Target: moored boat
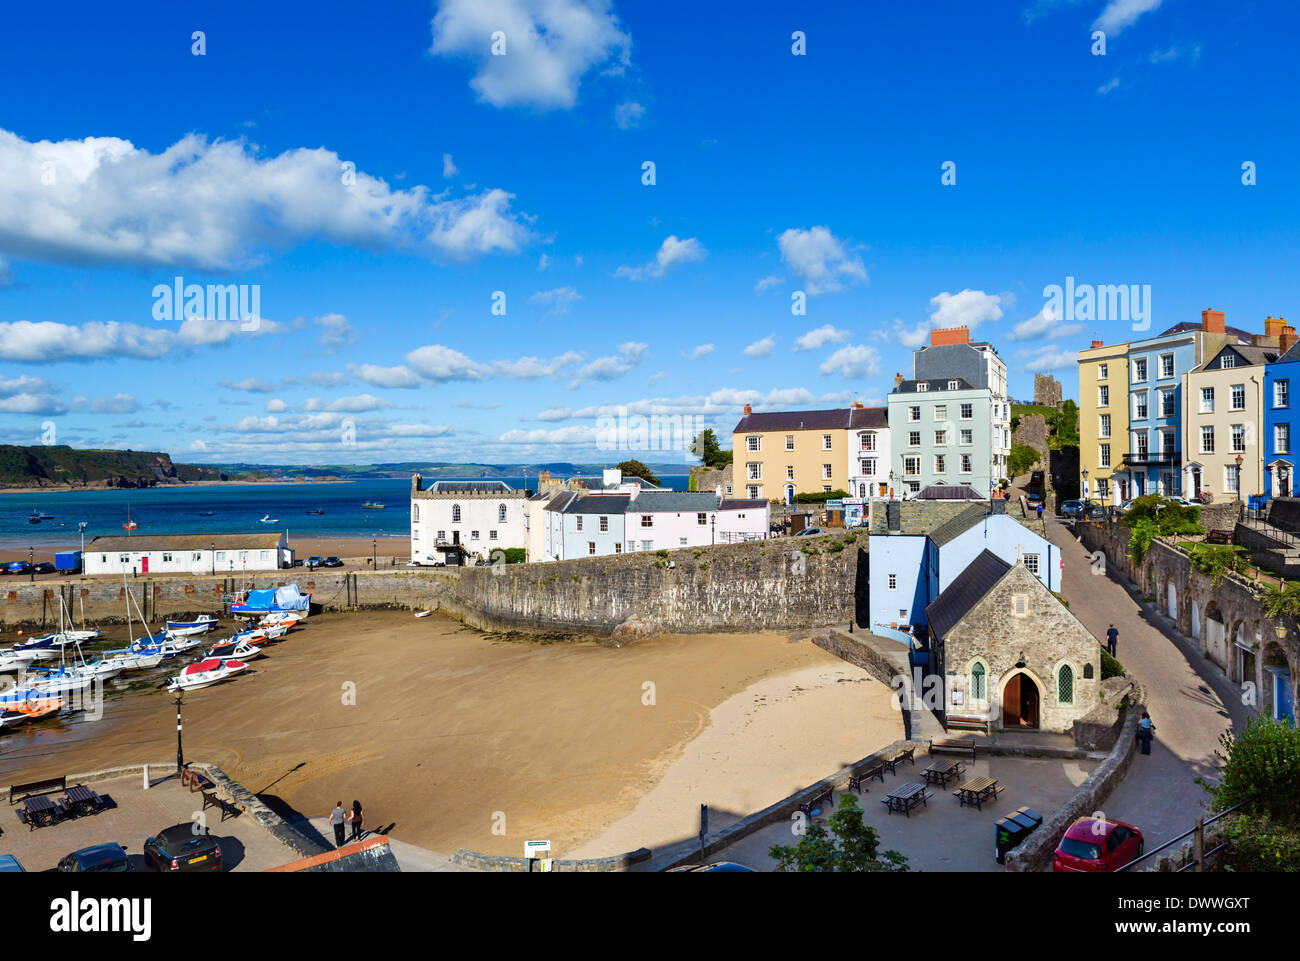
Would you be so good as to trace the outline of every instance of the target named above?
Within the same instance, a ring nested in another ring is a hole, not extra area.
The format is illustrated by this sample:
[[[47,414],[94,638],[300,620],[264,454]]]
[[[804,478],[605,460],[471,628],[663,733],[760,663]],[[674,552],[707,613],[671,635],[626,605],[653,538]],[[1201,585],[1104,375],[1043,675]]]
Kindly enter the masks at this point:
[[[251,645],[245,640],[232,638],[226,641],[217,643],[205,654],[204,658],[228,658],[232,657],[246,661],[262,655],[261,648]]]
[[[217,618],[211,615],[204,615],[193,620],[187,621],[166,621],[166,632],[173,637],[200,635],[216,628],[219,622]]]
[[[30,652],[24,653],[16,652],[11,649],[0,649],[0,673],[25,670],[29,666],[37,659],[35,654]]]
[[[189,665],[167,683],[167,689],[172,691],[196,689],[212,685],[244,671],[248,665],[237,659],[208,658]]]
[[[264,615],[258,623],[258,627],[267,627],[281,625],[288,627],[295,627],[309,615],[304,611],[278,611]]]
[[[232,616],[247,614],[268,614],[286,611],[308,612],[310,608],[311,594],[302,594],[296,583],[277,588],[251,590],[232,602],[230,608]]]

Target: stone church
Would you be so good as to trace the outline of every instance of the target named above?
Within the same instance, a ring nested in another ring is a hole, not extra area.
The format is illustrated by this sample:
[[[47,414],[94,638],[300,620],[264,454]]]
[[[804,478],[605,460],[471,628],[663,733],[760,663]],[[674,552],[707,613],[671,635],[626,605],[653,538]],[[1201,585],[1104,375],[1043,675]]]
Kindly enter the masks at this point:
[[[1012,565],[985,550],[927,608],[937,669],[945,681],[945,711],[950,714],[987,717],[991,731],[1035,729],[1063,733],[1071,733],[1073,722],[1086,716],[1099,702],[1101,645],[1021,560]]]

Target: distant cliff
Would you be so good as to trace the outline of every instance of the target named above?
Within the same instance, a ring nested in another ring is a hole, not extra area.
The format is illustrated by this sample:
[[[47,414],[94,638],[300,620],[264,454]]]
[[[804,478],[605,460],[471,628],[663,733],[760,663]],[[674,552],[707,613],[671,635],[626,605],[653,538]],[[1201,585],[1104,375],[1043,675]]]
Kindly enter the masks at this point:
[[[0,445],[0,488],[51,488],[74,487],[99,488],[142,488],[206,480],[224,480],[228,477],[218,468],[195,465],[175,464],[167,453],[112,450],[77,450],[64,445],[28,446]]]

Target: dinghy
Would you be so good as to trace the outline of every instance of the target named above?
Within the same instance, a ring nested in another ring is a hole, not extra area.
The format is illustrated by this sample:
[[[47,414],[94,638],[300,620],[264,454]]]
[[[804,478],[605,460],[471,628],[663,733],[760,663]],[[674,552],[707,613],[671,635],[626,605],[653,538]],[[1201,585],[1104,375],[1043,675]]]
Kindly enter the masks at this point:
[[[191,621],[166,621],[166,631],[171,637],[200,635],[215,629],[219,622],[217,618],[211,615],[204,615]]]
[[[203,658],[235,658],[246,661],[262,655],[261,649],[248,643],[244,640],[236,640],[232,638],[224,642],[217,643],[205,654]]]
[[[224,660],[219,658],[208,658],[188,666],[179,674],[168,682],[167,689],[172,691],[196,689],[212,685],[244,671],[248,665],[237,659]]]

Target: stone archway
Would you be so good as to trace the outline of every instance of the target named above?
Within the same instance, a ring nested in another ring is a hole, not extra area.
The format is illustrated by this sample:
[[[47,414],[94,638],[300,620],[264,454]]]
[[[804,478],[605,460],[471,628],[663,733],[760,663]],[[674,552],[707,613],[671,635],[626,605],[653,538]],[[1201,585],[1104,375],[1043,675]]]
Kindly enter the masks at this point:
[[[1233,655],[1228,666],[1228,673],[1229,679],[1242,683],[1248,680],[1253,680],[1254,669],[1253,665],[1254,659],[1247,621],[1242,621],[1237,624],[1233,637],[1234,643]]]
[[[1028,671],[1016,670],[1002,681],[1000,699],[1002,723],[1003,730],[1038,729],[1041,725],[1042,686]]]
[[[1212,602],[1208,605],[1206,612],[1204,640],[1204,649],[1207,656],[1222,669],[1226,672],[1227,662],[1227,629],[1216,603]]]

